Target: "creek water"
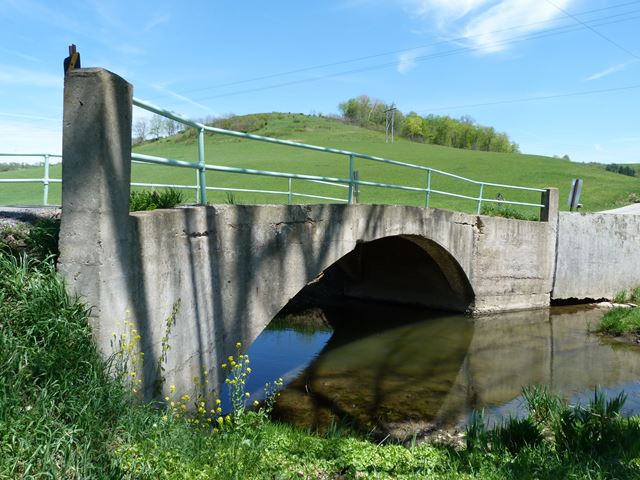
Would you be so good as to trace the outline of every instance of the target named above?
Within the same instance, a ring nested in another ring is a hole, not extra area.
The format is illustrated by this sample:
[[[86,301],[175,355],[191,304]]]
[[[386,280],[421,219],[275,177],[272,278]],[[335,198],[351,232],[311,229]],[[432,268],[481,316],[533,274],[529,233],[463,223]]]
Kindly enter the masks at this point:
[[[286,383],[272,413],[275,418],[303,427],[324,430],[336,422],[364,432],[387,433],[400,439],[436,429],[462,429],[473,411],[484,410],[488,422],[524,414],[522,387],[529,385],[544,385],[571,402],[586,403],[598,387],[610,397],[623,391],[628,395],[624,414],[640,414],[640,348],[606,340],[592,333],[606,310],[586,307],[560,307],[471,318],[461,315],[388,305],[354,302],[338,307],[326,308],[291,318],[277,318],[248,349],[253,369],[248,386],[253,398],[259,398],[263,384],[281,376]]]

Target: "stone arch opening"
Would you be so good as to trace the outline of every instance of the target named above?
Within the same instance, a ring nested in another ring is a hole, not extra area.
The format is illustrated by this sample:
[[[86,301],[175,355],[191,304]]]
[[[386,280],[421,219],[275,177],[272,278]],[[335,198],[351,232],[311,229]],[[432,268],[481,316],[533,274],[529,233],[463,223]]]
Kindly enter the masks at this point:
[[[298,310],[306,307],[333,303],[343,298],[351,298],[396,303],[450,311],[463,312],[469,310],[474,300],[474,293],[466,274],[456,259],[443,247],[431,239],[414,235],[396,235],[358,243],[355,248],[327,268],[295,296],[284,309],[282,313]]]

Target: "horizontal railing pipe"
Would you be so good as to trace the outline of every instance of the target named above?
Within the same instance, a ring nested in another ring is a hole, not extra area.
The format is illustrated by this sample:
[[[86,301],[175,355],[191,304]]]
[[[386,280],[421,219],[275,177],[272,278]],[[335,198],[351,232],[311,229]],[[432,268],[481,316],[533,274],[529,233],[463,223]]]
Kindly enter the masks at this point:
[[[62,156],[60,155],[55,154],[37,153],[0,153],[0,157],[43,157],[47,156],[51,158],[62,158]]]

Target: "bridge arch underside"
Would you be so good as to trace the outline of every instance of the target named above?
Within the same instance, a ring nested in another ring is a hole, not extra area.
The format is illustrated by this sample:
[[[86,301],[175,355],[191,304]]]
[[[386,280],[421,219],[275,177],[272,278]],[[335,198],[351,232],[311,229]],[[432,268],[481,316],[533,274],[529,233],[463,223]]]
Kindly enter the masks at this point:
[[[396,303],[459,312],[467,311],[473,303],[474,293],[467,276],[455,258],[442,246],[430,239],[415,235],[395,235],[357,244],[355,249],[345,255],[326,269],[296,295],[284,310],[300,308],[320,303],[333,302],[340,298],[352,298]]]

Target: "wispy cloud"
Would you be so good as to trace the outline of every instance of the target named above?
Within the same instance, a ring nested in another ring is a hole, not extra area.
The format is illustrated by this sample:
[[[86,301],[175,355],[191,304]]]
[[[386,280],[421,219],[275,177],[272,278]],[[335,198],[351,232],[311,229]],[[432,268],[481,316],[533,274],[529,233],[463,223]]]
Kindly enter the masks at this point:
[[[405,0],[404,3],[411,13],[417,16],[433,17],[440,22],[447,20],[456,20],[465,17],[471,12],[480,8],[488,3],[496,3],[490,0]]]
[[[122,43],[114,47],[115,50],[126,55],[143,55],[146,53],[145,50],[132,44]]]
[[[46,3],[35,0],[6,0],[1,7],[6,12],[10,11],[16,14],[40,23],[66,29],[68,31],[83,31],[82,25],[74,18],[62,13],[63,8],[48,6]]]
[[[4,53],[2,54],[12,55],[14,56],[30,62],[37,63],[43,63],[41,59],[38,58],[18,51],[0,47],[0,52]]]
[[[0,84],[8,84],[24,86],[52,88],[62,88],[63,84],[63,79],[62,72],[58,75],[54,75],[49,73],[37,70],[33,70],[4,65],[0,65]]]
[[[187,103],[200,109],[205,111],[210,114],[217,115],[215,111],[206,105],[197,102],[185,96],[172,91],[161,85],[157,84],[152,84],[151,87],[160,92],[168,95],[183,102]]]
[[[640,137],[618,137],[618,138],[611,139],[613,143],[640,143]]]
[[[34,152],[43,153],[60,154],[62,145],[62,128],[61,121],[59,126],[39,126],[31,124],[16,122],[8,122],[0,121],[0,145],[9,146],[5,149],[5,153],[30,153]],[[8,157],[4,161],[17,161]],[[33,161],[43,161],[39,157]]]
[[[145,25],[143,28],[143,32],[147,33],[156,27],[168,23],[170,20],[170,16],[165,14],[155,14]]]
[[[451,37],[464,38],[465,42],[485,53],[491,53],[503,51],[509,48],[508,38],[534,32],[545,28],[545,22],[564,16],[562,12],[551,4],[537,0],[400,0],[411,14],[432,22],[443,35]],[[561,9],[569,8],[573,0],[554,0]],[[516,30],[510,27],[520,27]]]
[[[35,120],[51,122],[60,122],[63,120],[60,118],[48,117],[35,115],[23,114],[18,114],[10,112],[6,112],[0,111],[0,116],[5,117],[18,118],[20,119]]]
[[[427,51],[424,49],[414,49],[403,52],[399,55],[398,62],[397,71],[402,74],[406,74],[415,68],[417,64],[417,58],[425,53]]]
[[[638,60],[633,60],[628,62],[612,66],[601,71],[595,73],[586,78],[585,81],[591,81],[599,79],[624,70],[630,65],[638,62]]]

